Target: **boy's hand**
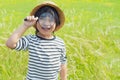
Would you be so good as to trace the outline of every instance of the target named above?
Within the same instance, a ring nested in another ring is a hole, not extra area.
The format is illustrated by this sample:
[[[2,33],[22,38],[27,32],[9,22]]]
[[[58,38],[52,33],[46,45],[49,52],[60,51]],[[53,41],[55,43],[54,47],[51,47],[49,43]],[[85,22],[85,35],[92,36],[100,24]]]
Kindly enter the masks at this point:
[[[27,27],[30,27],[34,25],[38,19],[38,17],[30,16],[26,16],[28,17],[24,20],[24,24],[23,25]]]
[[[38,19],[38,17],[35,18],[34,16],[29,16],[25,19],[27,19],[27,21],[24,21],[24,22],[19,28],[14,31],[14,32],[7,41],[6,44],[6,46],[12,49],[14,49],[16,47],[17,43],[22,36],[29,27],[34,25]]]

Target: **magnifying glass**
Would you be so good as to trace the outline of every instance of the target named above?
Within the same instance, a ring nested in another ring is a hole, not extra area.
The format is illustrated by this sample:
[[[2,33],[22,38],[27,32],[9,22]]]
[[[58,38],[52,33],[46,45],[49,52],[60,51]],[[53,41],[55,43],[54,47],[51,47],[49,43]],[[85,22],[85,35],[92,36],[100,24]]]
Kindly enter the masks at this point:
[[[55,23],[55,19],[53,15],[47,12],[43,13],[42,13],[38,19],[37,21],[41,27],[45,28],[49,28],[53,26]],[[24,21],[28,21],[26,17],[24,20]]]
[[[55,23],[55,19],[53,15],[49,13],[43,13],[43,15],[42,13],[38,19],[38,23],[39,23],[41,27],[45,28],[49,28],[53,26]]]

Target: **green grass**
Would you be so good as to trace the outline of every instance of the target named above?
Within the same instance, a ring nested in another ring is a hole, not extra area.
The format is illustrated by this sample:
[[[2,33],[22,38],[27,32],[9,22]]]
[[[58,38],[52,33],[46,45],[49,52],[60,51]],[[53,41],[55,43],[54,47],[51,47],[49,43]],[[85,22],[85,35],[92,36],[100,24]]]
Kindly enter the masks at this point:
[[[52,0],[54,1],[62,8],[65,13],[66,17],[66,21],[64,26],[62,29],[55,33],[58,37],[59,36],[64,39],[65,43],[66,43],[68,62],[68,80],[120,80],[120,27],[120,1],[118,0],[72,0],[74,1],[66,0]],[[5,43],[7,39],[11,34],[22,22],[24,18],[28,15],[31,10],[35,5],[40,3],[40,0],[24,0],[26,1],[18,0],[1,0],[0,3],[0,80],[22,80],[25,78],[27,70],[28,56],[28,52],[22,52],[24,51],[19,52],[12,50],[8,49],[5,45]],[[25,34],[33,33],[34,35],[34,30],[35,29],[31,28]]]

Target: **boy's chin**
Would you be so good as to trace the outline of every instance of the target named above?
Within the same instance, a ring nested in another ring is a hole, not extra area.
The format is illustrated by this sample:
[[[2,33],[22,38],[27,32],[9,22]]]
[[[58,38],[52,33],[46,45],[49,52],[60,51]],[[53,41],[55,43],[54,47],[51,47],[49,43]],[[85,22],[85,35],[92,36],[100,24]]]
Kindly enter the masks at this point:
[[[39,32],[43,33],[42,34],[46,35],[50,35],[54,32],[50,30],[43,30]]]

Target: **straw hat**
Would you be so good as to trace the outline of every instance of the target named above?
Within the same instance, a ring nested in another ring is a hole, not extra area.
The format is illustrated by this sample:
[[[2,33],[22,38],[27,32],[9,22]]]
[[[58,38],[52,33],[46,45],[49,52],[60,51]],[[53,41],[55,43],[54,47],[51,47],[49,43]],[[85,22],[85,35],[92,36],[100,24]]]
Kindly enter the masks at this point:
[[[43,4],[38,5],[35,7],[33,9],[30,14],[31,16],[34,15],[35,15],[35,14],[39,8],[43,7],[41,6],[47,6],[45,5],[50,6],[54,8],[55,8],[58,13],[60,21],[60,25],[56,26],[55,30],[53,31],[56,31],[60,29],[64,24],[65,20],[65,17],[63,12],[55,3],[50,1],[46,1],[46,2],[41,3]],[[36,28],[36,25],[33,26]]]

